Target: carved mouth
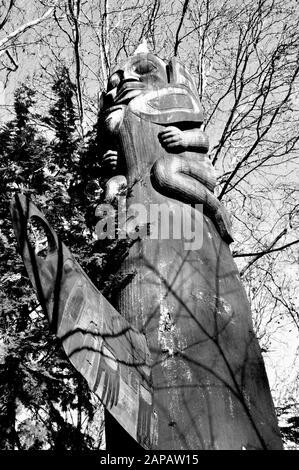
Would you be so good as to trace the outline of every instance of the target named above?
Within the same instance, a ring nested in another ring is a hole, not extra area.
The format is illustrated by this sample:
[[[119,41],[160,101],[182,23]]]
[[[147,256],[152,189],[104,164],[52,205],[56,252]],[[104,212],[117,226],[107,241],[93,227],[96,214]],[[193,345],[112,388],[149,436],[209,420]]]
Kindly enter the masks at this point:
[[[117,95],[115,96],[114,103],[116,105],[122,104],[126,104],[134,98],[142,93],[144,86],[139,80],[123,80],[120,85],[118,89]]]

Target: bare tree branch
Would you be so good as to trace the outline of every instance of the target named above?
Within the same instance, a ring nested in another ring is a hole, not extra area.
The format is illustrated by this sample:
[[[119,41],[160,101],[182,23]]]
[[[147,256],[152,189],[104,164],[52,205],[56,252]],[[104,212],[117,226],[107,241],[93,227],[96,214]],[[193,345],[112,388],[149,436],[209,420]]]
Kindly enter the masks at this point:
[[[282,246],[277,248],[273,248],[278,241],[287,233],[287,229],[284,229],[266,249],[260,252],[253,253],[237,254],[233,254],[234,257],[243,257],[254,256],[252,260],[240,271],[240,276],[244,275],[245,272],[258,260],[263,256],[270,253],[280,251],[295,244],[299,242],[299,240],[294,241]]]
[[[8,19],[8,18],[13,6],[14,6],[15,0],[10,0],[10,3],[7,10],[4,18],[0,24],[0,30],[4,27]]]
[[[182,13],[180,19],[179,25],[176,32],[176,35],[174,47],[174,56],[177,56],[178,54],[178,49],[181,42],[181,40],[179,37],[180,31],[182,27],[187,10],[189,2],[189,0],[185,0],[184,3]]]
[[[79,48],[80,42],[79,17],[81,9],[80,0],[75,0],[75,10],[73,6],[72,0],[68,0],[68,4],[71,21],[73,28],[73,36],[72,41],[74,48],[74,52],[76,68],[75,67],[76,73],[76,86],[78,106],[79,116],[79,120],[82,125],[83,118],[83,110],[81,80],[81,65],[80,52]]]
[[[262,256],[270,253],[280,251],[284,249],[299,243],[299,239],[295,241],[291,242],[276,248],[272,249],[268,249],[264,251],[259,252],[245,253],[233,253],[233,257],[235,258],[240,257]]]
[[[0,41],[0,48],[2,49],[10,44],[12,40],[18,38],[21,34],[25,33],[28,29],[30,29],[51,17],[56,7],[56,5],[47,10],[45,14],[42,16],[23,25],[11,33],[6,36],[5,38]],[[5,53],[5,49],[1,51],[0,52],[0,57]]]

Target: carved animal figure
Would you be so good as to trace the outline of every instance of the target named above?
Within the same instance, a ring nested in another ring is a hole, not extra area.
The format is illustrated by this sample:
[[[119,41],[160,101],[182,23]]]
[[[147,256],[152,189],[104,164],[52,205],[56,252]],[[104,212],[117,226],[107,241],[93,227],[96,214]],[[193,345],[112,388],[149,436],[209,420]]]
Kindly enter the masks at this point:
[[[202,245],[194,250],[186,250],[183,239],[152,239],[140,236],[132,246],[118,273],[130,276],[131,281],[113,296],[114,306],[125,319],[144,335],[151,354],[151,366],[153,393],[152,400],[145,400],[147,409],[151,409],[151,419],[145,419],[140,444],[155,449],[281,449],[281,441],[262,357],[253,330],[249,303],[228,245],[232,240],[229,218],[222,205],[213,193],[216,181],[214,169],[208,155],[208,138],[202,129],[203,113],[197,91],[189,72],[174,58],[167,63],[143,49],[131,57],[110,77],[106,91],[101,94],[99,128],[103,150],[102,167],[107,176],[106,197],[109,202],[127,186],[126,204],[128,208],[137,203],[148,211],[155,205],[176,205],[188,220],[194,219],[200,212],[192,205],[203,204]],[[107,435],[117,435],[119,430],[107,427]]]
[[[151,180],[153,188],[165,196],[173,198],[189,204],[203,204],[204,212],[212,218],[223,239],[229,243],[233,241],[229,216],[220,202],[213,194],[216,183],[215,171],[208,156],[209,145],[207,136],[201,129],[203,118],[199,97],[191,77],[186,70],[173,58],[167,66],[159,59],[151,54],[141,53],[133,56],[124,69],[116,72],[108,80],[107,93],[102,94],[102,103],[101,109],[105,124],[108,142],[113,143],[119,128],[122,124],[127,107],[134,99],[133,112],[138,113],[141,118],[150,120],[157,125],[157,134],[156,138],[166,152],[156,160],[151,169]],[[102,167],[111,174],[121,171],[124,167],[123,162],[119,161],[121,157],[116,149],[110,148],[103,154]],[[118,193],[118,185],[123,186],[123,179],[113,177],[107,181],[106,200],[113,199],[113,194]],[[163,124],[163,130],[158,130],[158,124]],[[105,121],[105,114],[108,110],[108,117]]]

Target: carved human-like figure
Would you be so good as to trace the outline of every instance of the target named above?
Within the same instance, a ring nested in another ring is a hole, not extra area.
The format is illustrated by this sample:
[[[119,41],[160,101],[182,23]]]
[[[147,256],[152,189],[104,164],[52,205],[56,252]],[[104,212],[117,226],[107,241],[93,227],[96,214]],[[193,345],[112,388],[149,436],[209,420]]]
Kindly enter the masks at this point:
[[[228,245],[231,240],[229,218],[213,193],[216,181],[214,170],[208,156],[208,140],[202,129],[203,115],[197,91],[187,70],[173,58],[168,64],[151,54],[139,51],[110,77],[107,92],[102,94],[99,129],[104,143],[102,166],[107,171],[106,200],[111,201],[127,187],[126,208],[140,206],[148,213],[154,208],[177,207],[183,213],[184,221],[201,220],[201,243],[194,248],[186,247],[184,237],[139,237],[129,247],[117,273],[119,279],[130,279],[116,290],[110,303],[95,287],[66,247],[61,242],[42,214],[23,196],[16,196],[11,208],[19,247],[30,277],[38,293],[41,304],[72,363],[85,378],[90,388],[97,394],[116,421],[110,421],[106,413],[106,440],[108,448],[115,449],[115,443],[127,437],[119,431],[121,425],[142,447],[155,450],[244,449],[281,449],[281,440],[261,352],[254,334],[249,303]],[[29,220],[38,220],[46,232],[49,252],[46,258],[37,256],[29,242],[27,231]],[[200,217],[196,207],[191,209],[186,205],[202,203],[206,216]],[[123,206],[118,204],[118,223]]]
[[[214,169],[208,155],[208,139],[203,129],[203,112],[197,90],[188,71],[173,57],[167,64],[155,55],[140,51],[131,57],[110,77],[106,92],[101,93],[99,127],[100,145],[103,152],[101,164],[107,178],[106,202],[120,202],[115,196],[126,190],[127,221],[131,216],[130,207],[141,207],[148,216],[153,208],[176,208],[175,222],[200,220],[197,230],[202,229],[202,241],[195,249],[185,248],[184,237],[140,236],[130,247],[118,271],[118,275],[130,276],[130,281],[115,293],[113,300],[115,308],[131,324],[144,335],[151,357],[152,394],[139,388],[137,439],[143,446],[153,449],[211,449],[280,448],[281,444],[261,355],[253,332],[249,304],[228,245],[232,240],[229,217],[214,193],[216,178]],[[138,228],[145,222],[153,225],[152,220],[138,214]],[[117,435],[119,430],[112,428],[106,432],[108,437]],[[202,204],[204,217],[200,216],[196,204]],[[118,220],[125,220],[119,216],[122,205],[118,204]]]
[[[203,204],[204,211],[214,222],[222,238],[228,243],[232,241],[230,221],[227,213],[217,198],[213,193],[216,185],[216,178],[214,168],[208,156],[209,145],[207,136],[201,128],[203,121],[203,115],[198,94],[191,77],[185,68],[173,58],[167,65],[158,58],[151,54],[140,53],[134,56],[127,62],[123,70],[118,70],[110,77],[107,88],[107,92],[102,94],[101,105],[101,114],[104,118],[104,126],[110,134],[107,139],[111,146],[103,154],[102,167],[112,177],[107,181],[106,200],[112,199],[119,187],[124,187],[125,183],[124,177],[113,177],[113,174],[121,175],[124,166],[119,149],[113,147],[118,130],[123,120],[127,107],[142,119],[149,120],[157,125],[157,133],[156,138],[165,152],[157,158],[150,170],[152,187],[164,196],[173,198],[189,204]]]

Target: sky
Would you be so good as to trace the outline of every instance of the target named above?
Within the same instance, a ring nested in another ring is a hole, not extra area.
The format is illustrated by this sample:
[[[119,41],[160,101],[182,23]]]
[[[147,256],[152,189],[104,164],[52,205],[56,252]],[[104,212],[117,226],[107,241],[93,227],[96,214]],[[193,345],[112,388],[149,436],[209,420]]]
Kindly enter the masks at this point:
[[[298,332],[291,324],[287,324],[273,334],[272,350],[264,355],[265,362],[267,367],[268,375],[271,387],[275,392],[277,380],[284,381],[286,385],[294,380],[294,376],[297,372],[296,356],[298,344]],[[0,122],[10,118],[13,100],[13,90],[24,80],[28,74],[33,74],[39,70],[40,63],[43,61],[45,67],[44,74],[50,73],[50,65],[53,58],[48,60],[43,51],[43,47],[30,44],[26,50],[18,53],[19,63],[19,69],[11,74],[6,89],[4,89],[4,84],[5,76],[0,74]],[[99,83],[96,77],[96,70],[93,70],[94,74],[92,80],[87,85],[92,92],[91,95],[95,96],[99,90]],[[25,19],[35,15],[35,5],[39,2],[30,1],[26,3],[26,8]],[[219,129],[212,134],[211,139],[212,145],[217,141],[219,134]],[[41,28],[37,27],[37,31],[50,27],[46,24]],[[298,105],[299,94],[297,92],[295,106]],[[295,270],[295,268],[284,268],[287,269]],[[39,93],[44,92],[40,88]],[[96,103],[94,103],[94,109],[96,109]],[[290,177],[294,177],[293,171]],[[30,43],[30,36],[27,37]]]

